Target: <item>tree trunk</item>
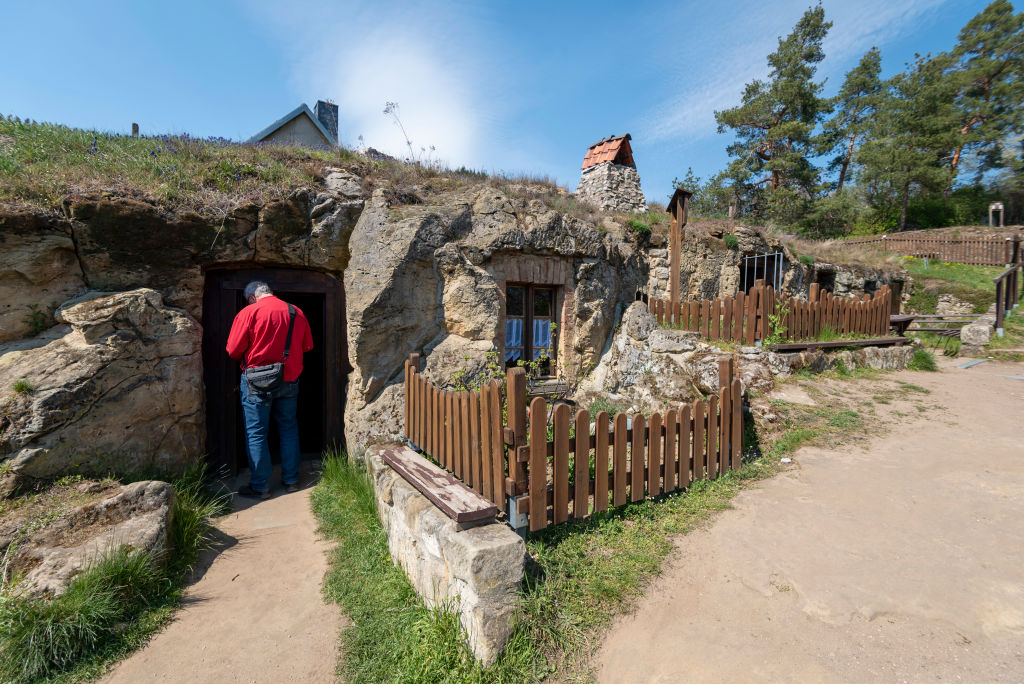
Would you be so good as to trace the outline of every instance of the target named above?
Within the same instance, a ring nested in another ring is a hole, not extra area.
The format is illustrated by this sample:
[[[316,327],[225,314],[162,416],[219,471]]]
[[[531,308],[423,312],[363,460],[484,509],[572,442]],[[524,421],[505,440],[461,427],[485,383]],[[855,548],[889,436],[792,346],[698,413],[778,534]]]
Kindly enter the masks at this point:
[[[904,185],[901,206],[901,214],[898,232],[904,231],[906,223],[907,205],[908,205],[910,181],[909,176]]]
[[[847,153],[845,156],[841,166],[837,189],[837,192],[842,190],[847,172],[852,159],[852,155],[854,150],[855,141],[855,137],[851,135]]]

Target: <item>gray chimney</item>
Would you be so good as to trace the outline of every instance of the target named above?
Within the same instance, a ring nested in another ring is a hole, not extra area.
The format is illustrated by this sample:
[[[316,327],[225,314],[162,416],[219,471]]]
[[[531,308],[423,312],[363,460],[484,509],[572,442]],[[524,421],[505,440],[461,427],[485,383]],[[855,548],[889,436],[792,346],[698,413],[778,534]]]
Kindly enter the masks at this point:
[[[318,100],[314,108],[314,114],[319,121],[329,133],[332,138],[334,143],[338,144],[338,106],[329,102]]]

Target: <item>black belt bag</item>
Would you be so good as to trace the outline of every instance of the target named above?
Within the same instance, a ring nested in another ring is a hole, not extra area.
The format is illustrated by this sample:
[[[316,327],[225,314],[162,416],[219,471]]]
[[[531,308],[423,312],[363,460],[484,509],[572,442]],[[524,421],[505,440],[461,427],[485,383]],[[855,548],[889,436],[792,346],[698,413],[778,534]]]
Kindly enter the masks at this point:
[[[284,352],[282,362],[262,366],[248,367],[243,370],[249,390],[257,394],[270,394],[284,385],[284,365],[289,355],[293,329],[296,313],[294,307],[288,303],[289,323]]]

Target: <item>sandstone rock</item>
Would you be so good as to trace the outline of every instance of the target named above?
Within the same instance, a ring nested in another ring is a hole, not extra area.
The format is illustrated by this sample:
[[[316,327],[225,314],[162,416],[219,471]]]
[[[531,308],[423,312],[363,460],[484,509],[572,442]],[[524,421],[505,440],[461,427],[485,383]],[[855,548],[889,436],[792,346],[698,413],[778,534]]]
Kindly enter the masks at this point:
[[[993,330],[992,325],[988,323],[972,323],[961,328],[960,333],[961,342],[965,345],[984,346],[990,343]]]
[[[972,303],[962,300],[951,294],[944,293],[938,295],[935,313],[939,315],[956,315],[973,313],[974,307]]]
[[[102,555],[124,548],[151,554],[158,564],[165,560],[171,544],[170,532],[175,497],[173,486],[163,481],[141,481],[124,486],[115,494],[99,502],[85,505],[59,518],[19,543],[15,551],[14,563],[32,567],[17,588],[18,593],[30,596],[58,595],[63,593],[72,579]]]
[[[7,396],[0,422],[0,457],[13,477],[48,478],[74,471],[99,474],[136,472],[146,469],[173,471],[201,452],[203,440],[203,396],[199,325],[185,312],[165,306],[157,291],[142,289],[116,294],[95,293],[75,300],[58,310],[57,317],[66,324],[31,344],[14,342],[0,345],[0,386],[5,393],[18,380],[26,380],[33,391]]]
[[[365,206],[349,242],[351,257],[345,276],[349,355],[352,366],[346,410],[346,434],[351,446],[366,445],[384,436],[376,422],[383,417],[401,414],[401,408],[383,408],[379,402],[401,401],[401,393],[387,389],[400,382],[404,361],[412,351],[426,354],[424,376],[451,382],[451,374],[462,369],[471,376],[486,363],[486,355],[505,333],[501,328],[504,282],[531,282],[559,287],[562,315],[557,322],[559,370],[572,376],[596,361],[607,341],[619,307],[634,297],[640,264],[634,249],[617,234],[601,231],[577,218],[564,215],[535,200],[509,197],[499,190],[488,186],[451,192],[435,204],[390,207],[382,190],[374,193]]]
[[[514,628],[517,602],[525,564],[525,545],[522,539],[506,525],[497,522],[464,529],[451,520],[382,461],[378,448],[371,448],[366,457],[374,482],[380,519],[387,534],[389,550],[394,563],[403,569],[417,591],[429,606],[452,605],[467,633],[470,649],[485,666],[493,663],[503,650]]]
[[[483,269],[470,263],[455,244],[448,244],[438,249],[435,255],[437,266],[443,280],[441,318],[440,322],[449,333],[472,340],[493,340],[497,335],[502,302],[502,297],[494,278]]]
[[[0,214],[0,329],[0,343],[21,338],[33,332],[32,317],[39,316],[38,328],[48,328],[55,324],[51,310],[73,295],[85,289],[82,272],[77,259],[70,229],[65,222],[26,211],[15,211],[8,214]]]
[[[700,337],[699,332],[668,329],[655,329],[648,334],[651,351],[657,353],[680,353],[694,350],[699,343]]]
[[[357,176],[349,172],[339,169],[329,169],[329,172],[325,179],[325,184],[328,190],[349,199],[357,199],[362,198],[364,194],[361,185],[361,179]]]

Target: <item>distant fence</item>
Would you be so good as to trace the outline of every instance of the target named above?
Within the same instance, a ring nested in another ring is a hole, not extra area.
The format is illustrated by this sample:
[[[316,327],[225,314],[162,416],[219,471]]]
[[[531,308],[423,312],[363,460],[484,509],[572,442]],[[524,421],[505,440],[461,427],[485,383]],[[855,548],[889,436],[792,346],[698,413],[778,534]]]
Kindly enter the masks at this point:
[[[651,300],[648,306],[661,326],[700,332],[702,337],[715,341],[724,340],[749,345],[765,340],[772,333],[770,316],[778,316],[783,339],[796,341],[812,338],[820,334],[826,326],[840,334],[886,335],[889,329],[889,317],[892,312],[892,292],[887,286],[859,299],[839,297],[821,289],[818,284],[811,284],[808,300],[782,297],[770,286],[760,280],[748,294],[740,292],[731,297],[673,303],[662,299]]]
[[[905,237],[885,236],[842,240],[843,245],[858,245],[879,247],[885,253],[924,258],[930,258],[945,262],[953,262],[974,265],[992,265],[996,266],[1016,263],[1020,250],[1021,237],[975,238]]]
[[[713,478],[742,464],[742,389],[731,358],[719,361],[720,390],[716,395],[648,416],[619,414],[612,420],[604,410],[592,418],[586,410],[572,411],[567,403],[550,404],[542,397],[533,398],[528,410],[525,371],[521,368],[508,369],[504,395],[500,384],[492,380],[478,391],[454,392],[441,390],[419,373],[420,355],[411,355],[405,364],[405,437],[456,477],[512,516],[528,514],[532,531],[654,496],[686,488],[696,480]],[[516,497],[516,511],[508,511],[506,496]]]

